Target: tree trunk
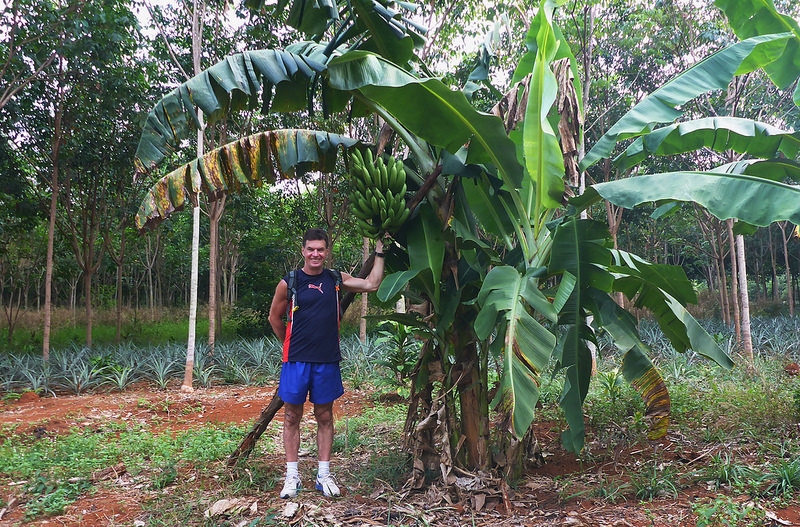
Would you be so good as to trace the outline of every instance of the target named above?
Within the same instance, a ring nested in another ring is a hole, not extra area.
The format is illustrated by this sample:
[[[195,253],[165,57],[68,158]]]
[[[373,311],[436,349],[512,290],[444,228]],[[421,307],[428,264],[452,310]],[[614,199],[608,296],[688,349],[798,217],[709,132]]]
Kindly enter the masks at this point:
[[[189,392],[193,391],[192,385],[196,337],[198,293],[199,244],[200,216],[200,211],[199,202],[193,205],[193,232],[191,250],[192,259],[191,263],[189,325],[188,329],[187,350],[184,377],[181,388],[182,392]]]
[[[123,296],[123,269],[125,254],[125,249],[126,237],[125,237],[124,228],[121,234],[121,238],[119,252],[116,259],[114,259],[117,267],[116,272],[116,321],[115,342],[120,344],[121,340],[122,314]]]
[[[219,229],[220,219],[225,209],[226,195],[224,194],[218,199],[209,203],[209,289],[208,312],[209,321],[208,338],[208,353],[213,355],[215,346],[215,340],[217,332],[218,312],[218,296],[219,286],[218,273],[219,251]]]
[[[777,223],[781,231],[782,236],[781,236],[783,247],[785,271],[787,295],[787,300],[789,307],[789,313],[790,317],[794,317],[794,294],[792,286],[792,279],[791,270],[789,262],[789,256],[788,243],[792,233],[791,229],[788,235],[786,233],[787,221],[782,221]]]
[[[477,339],[472,328],[463,326],[455,329],[452,343],[455,363],[450,373],[450,384],[458,390],[460,413],[452,413],[460,417],[460,431],[463,436],[463,446],[460,452],[465,453],[465,458],[461,460],[464,466],[470,469],[483,470],[488,469],[491,461],[489,453],[488,392],[487,381],[485,377],[488,373],[486,367],[482,367],[483,360],[478,352]]]
[[[17,323],[19,319],[20,309],[23,296],[23,287],[11,283],[9,298],[8,302],[3,304],[3,308],[7,324],[7,343],[10,349],[12,342],[13,335]],[[15,292],[16,290],[16,301],[14,300]]]
[[[745,245],[743,235],[737,235],[735,239],[736,241],[737,264],[739,280],[739,288],[741,297],[742,311],[742,341],[745,358],[748,362],[751,372],[754,367],[754,357],[752,340],[748,289],[745,254]]]
[[[49,213],[45,282],[44,318],[43,327],[43,360],[48,362],[50,353],[50,342],[52,307],[53,270],[54,266],[54,242],[57,206],[59,197],[59,168],[60,150],[62,135],[63,109],[63,86],[59,83],[54,116],[53,138],[51,146],[51,159],[52,167],[51,188],[52,192]],[[59,58],[59,74],[63,74],[63,60]]]
[[[190,296],[189,303],[190,307],[186,362],[181,391],[186,392],[193,391],[192,383],[196,338],[199,262],[200,210],[199,196],[197,202],[193,203],[193,231],[191,257]],[[194,73],[198,75],[201,71],[201,46],[203,21],[202,16],[203,0],[195,0],[192,12],[192,49]],[[197,113],[200,124],[197,134],[197,158],[202,157],[204,146],[203,116],[202,111],[198,108]]]
[[[724,242],[719,222],[715,222],[714,225],[716,245],[715,246],[717,263],[720,282],[719,281],[721,303],[723,320],[727,325],[731,325],[731,313],[728,292],[728,287],[725,260],[725,253]]]
[[[739,304],[738,279],[738,273],[736,241],[733,232],[733,219],[727,219],[726,223],[728,238],[730,245],[731,273],[731,290],[732,288],[731,300],[734,322],[735,333],[738,345],[742,343],[742,335]]]
[[[768,250],[770,254],[772,277],[771,290],[772,302],[778,302],[779,298],[777,283],[778,282],[777,263],[776,251],[774,246],[771,228],[771,224],[767,226],[768,238]]]
[[[93,343],[92,336],[93,328],[92,295],[92,283],[93,271],[86,271],[84,274],[84,304],[86,323],[86,347],[91,349]]]
[[[368,313],[368,294],[361,294],[361,298],[359,328],[359,337],[362,343],[366,343],[367,339],[367,322],[366,317]],[[367,260],[370,253],[370,241],[367,237],[363,238],[362,251],[362,266]]]

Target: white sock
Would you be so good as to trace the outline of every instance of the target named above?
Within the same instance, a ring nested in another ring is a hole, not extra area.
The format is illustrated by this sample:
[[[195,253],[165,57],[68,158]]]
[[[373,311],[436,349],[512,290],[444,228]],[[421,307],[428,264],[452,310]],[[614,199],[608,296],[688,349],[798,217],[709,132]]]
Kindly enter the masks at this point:
[[[330,461],[319,461],[318,468],[318,477],[322,478],[330,474]]]
[[[286,476],[299,476],[299,472],[298,463],[297,461],[293,462],[287,462],[286,465]]]

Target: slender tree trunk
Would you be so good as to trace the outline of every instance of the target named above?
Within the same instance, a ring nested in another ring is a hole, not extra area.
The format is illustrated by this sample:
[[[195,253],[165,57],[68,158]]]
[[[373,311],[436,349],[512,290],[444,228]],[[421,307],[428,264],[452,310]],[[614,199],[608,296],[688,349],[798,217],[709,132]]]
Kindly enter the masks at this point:
[[[89,269],[84,272],[84,294],[86,325],[86,344],[87,348],[91,349],[93,342],[92,336],[93,330],[92,303],[92,281],[93,273],[91,269]]]
[[[57,206],[59,197],[59,164],[63,117],[63,86],[59,83],[56,107],[54,114],[53,140],[51,146],[51,159],[52,167],[51,188],[52,192],[49,212],[45,283],[44,317],[43,330],[43,360],[48,362],[50,354],[50,342],[52,307],[52,298],[54,255],[54,242]],[[59,73],[63,74],[63,60],[59,59]]]
[[[191,260],[190,297],[189,303],[190,305],[186,360],[183,383],[180,390],[184,392],[189,392],[193,391],[192,383],[193,377],[194,358],[196,342],[196,338],[198,291],[199,247],[200,213],[199,202],[193,206],[193,232],[191,250]]]
[[[742,235],[736,235],[736,241],[737,265],[739,280],[739,289],[741,298],[742,310],[742,341],[744,354],[749,366],[748,367],[752,370],[754,366],[754,357],[752,339],[748,289],[747,278],[744,239]]]
[[[123,297],[123,269],[125,254],[125,250],[126,236],[125,238],[124,228],[121,236],[119,252],[117,258],[113,258],[116,264],[116,321],[115,342],[120,344],[121,340],[122,313]]]
[[[219,313],[218,304],[219,279],[218,279],[219,245],[219,228],[220,220],[225,208],[226,195],[223,194],[219,199],[209,203],[209,290],[208,313],[209,320],[208,341],[209,354],[213,354],[214,352],[218,318]]]
[[[742,343],[742,333],[739,304],[738,277],[739,270],[738,265],[738,258],[736,244],[736,239],[733,233],[733,219],[728,219],[726,222],[728,237],[730,243],[731,275],[731,290],[732,288],[731,300],[734,322],[735,333],[738,345]]]
[[[359,328],[359,337],[362,343],[366,343],[367,337],[367,324],[366,317],[368,313],[368,295],[364,292],[361,297]],[[362,246],[362,267],[369,257],[370,249],[370,240],[364,236]]]
[[[187,392],[193,391],[192,383],[196,340],[197,301],[198,291],[199,258],[200,214],[200,204],[198,195],[197,202],[193,203],[193,231],[191,257],[190,299],[189,302],[190,306],[186,361],[183,382],[180,391]],[[192,50],[194,74],[200,74],[201,68],[202,12],[204,5],[202,0],[194,0],[192,15]],[[197,158],[203,155],[204,142],[203,119],[202,112],[197,108],[197,113],[201,124],[197,133]]]
[[[773,302],[777,302],[779,299],[777,284],[778,280],[777,265],[776,251],[774,246],[772,233],[771,224],[767,226],[768,240],[768,250],[770,254],[772,278],[771,279],[771,294]]]
[[[725,252],[724,242],[719,222],[715,222],[714,227],[716,244],[715,245],[716,256],[720,281],[720,294],[723,320],[727,325],[731,325],[731,313],[729,301],[727,277],[725,262]]]
[[[789,260],[789,254],[788,243],[793,231],[789,230],[788,237],[786,233],[787,221],[782,221],[777,223],[781,232],[781,236],[783,247],[785,272],[787,295],[787,300],[789,307],[789,313],[790,317],[794,317],[794,292],[792,286],[792,278]]]

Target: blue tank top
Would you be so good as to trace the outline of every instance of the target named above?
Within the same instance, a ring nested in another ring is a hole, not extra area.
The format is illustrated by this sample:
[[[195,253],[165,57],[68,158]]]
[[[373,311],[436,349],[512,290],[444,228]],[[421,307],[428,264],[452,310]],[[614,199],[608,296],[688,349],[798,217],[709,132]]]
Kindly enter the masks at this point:
[[[320,275],[309,275],[298,268],[295,275],[296,291],[296,303],[290,298],[289,318],[283,345],[283,362],[333,363],[341,360],[339,337],[339,296],[337,280],[329,269],[325,269]],[[283,279],[289,283],[288,273]]]

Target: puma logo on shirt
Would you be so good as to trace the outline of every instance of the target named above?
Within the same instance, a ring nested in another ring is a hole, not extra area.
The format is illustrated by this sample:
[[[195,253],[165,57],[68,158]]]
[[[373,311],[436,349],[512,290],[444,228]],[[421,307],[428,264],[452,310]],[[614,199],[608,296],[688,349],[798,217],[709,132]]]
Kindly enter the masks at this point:
[[[319,285],[316,285],[309,283],[308,286],[309,289],[313,289],[317,290],[322,294],[324,294],[322,287],[322,282],[320,282]]]

